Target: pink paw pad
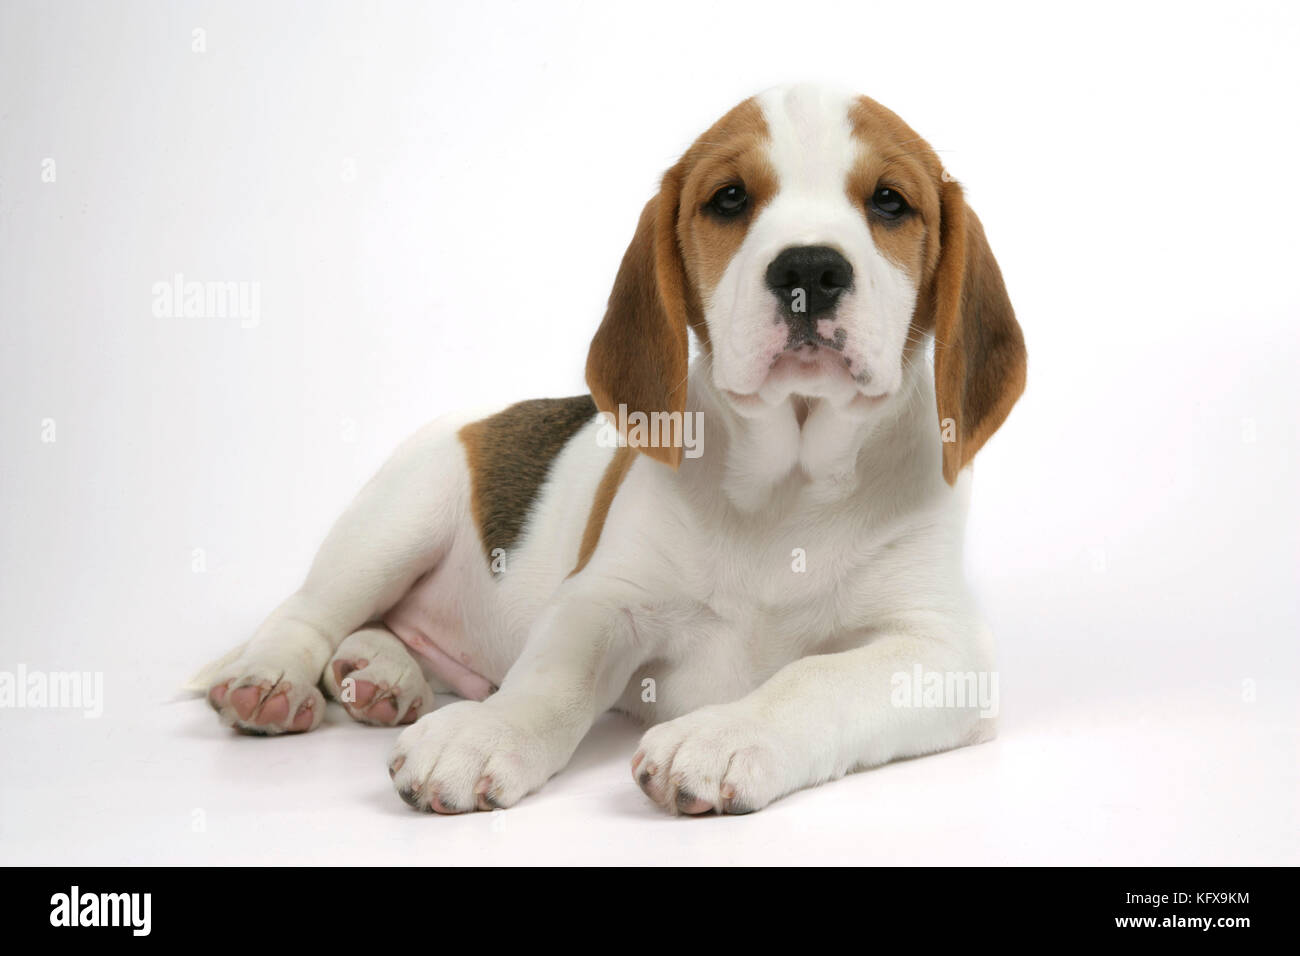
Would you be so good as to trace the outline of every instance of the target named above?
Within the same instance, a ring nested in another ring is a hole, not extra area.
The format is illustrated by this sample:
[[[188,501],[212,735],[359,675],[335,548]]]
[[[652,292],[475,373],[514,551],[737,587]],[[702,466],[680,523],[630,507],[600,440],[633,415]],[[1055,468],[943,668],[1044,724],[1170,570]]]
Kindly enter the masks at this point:
[[[262,688],[255,686],[244,686],[229,693],[230,702],[241,720],[247,720],[252,717],[262,697]]]
[[[223,722],[241,733],[258,736],[272,736],[284,733],[302,733],[313,729],[321,722],[323,700],[313,680],[297,679],[297,675],[279,667],[253,664],[241,676],[224,678],[209,687],[206,696],[209,705],[221,715]]]
[[[314,716],[314,712],[313,701],[309,698],[299,709],[288,729],[294,732],[301,732],[309,730],[311,728]]]
[[[264,702],[258,715],[258,722],[264,724],[271,723],[279,725],[284,723],[289,715],[289,704],[287,696],[283,693],[277,693],[269,698]]]
[[[398,700],[400,688],[395,690],[387,684],[354,678],[347,695],[350,699],[341,701],[354,719],[365,722],[393,726],[413,723],[420,715],[422,703],[420,699],[413,701],[399,719]],[[335,659],[331,665],[334,680],[341,692],[344,688],[344,681],[353,673],[369,666],[369,661],[362,659],[353,660]]]
[[[370,705],[374,699],[378,688],[376,685],[368,681],[361,680],[355,682],[355,705],[360,708],[364,708]]]
[[[371,706],[368,712],[369,719],[385,723],[393,723],[397,717],[396,703],[392,697],[385,697]]]

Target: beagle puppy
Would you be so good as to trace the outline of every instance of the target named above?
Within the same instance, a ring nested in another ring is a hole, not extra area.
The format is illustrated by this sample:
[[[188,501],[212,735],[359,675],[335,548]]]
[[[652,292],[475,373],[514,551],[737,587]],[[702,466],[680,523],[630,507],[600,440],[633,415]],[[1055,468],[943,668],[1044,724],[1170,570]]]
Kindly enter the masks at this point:
[[[1026,355],[1021,332],[981,225],[925,140],[871,98],[798,85],[746,99],[709,128],[668,172],[641,215],[586,361],[589,395],[523,402],[488,414],[444,419],[427,426],[399,448],[332,528],[301,588],[274,611],[251,639],[195,678],[225,722],[252,734],[304,733],[322,723],[326,691],[360,722],[404,727],[388,766],[399,797],[417,809],[448,814],[513,806],[563,768],[598,715],[613,707],[649,724],[630,764],[635,781],[654,803],[673,813],[744,813],[856,769],[987,740],[994,733],[988,707],[951,690],[992,672],[992,649],[963,584],[961,552],[971,459],[1004,420],[1025,386]],[[438,691],[463,698],[434,710]],[[687,360],[692,329],[700,354]]]

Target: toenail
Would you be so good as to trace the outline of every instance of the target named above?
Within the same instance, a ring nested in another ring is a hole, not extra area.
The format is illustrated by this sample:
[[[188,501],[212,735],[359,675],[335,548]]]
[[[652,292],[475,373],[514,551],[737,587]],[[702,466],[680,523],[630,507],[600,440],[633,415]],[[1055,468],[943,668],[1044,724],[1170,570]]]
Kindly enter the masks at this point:
[[[676,796],[676,807],[679,812],[688,815],[697,815],[705,813],[712,809],[712,805],[684,789],[679,789]]]
[[[723,784],[720,790],[721,804],[721,811],[727,814],[736,815],[744,815],[754,812],[754,808],[745,804],[736,802],[736,791],[734,786],[730,784]]]
[[[453,806],[444,803],[438,795],[434,795],[429,803],[431,807],[436,813],[447,815],[456,815],[462,813],[463,811]]]
[[[642,767],[640,773],[636,778],[639,785],[644,789],[649,786],[658,769],[654,762],[646,762]]]

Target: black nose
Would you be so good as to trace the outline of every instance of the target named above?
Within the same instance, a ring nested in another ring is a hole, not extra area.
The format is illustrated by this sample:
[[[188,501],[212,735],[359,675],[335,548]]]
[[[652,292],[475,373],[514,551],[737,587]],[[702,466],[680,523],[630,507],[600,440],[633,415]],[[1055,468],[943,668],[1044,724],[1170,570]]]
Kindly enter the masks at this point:
[[[768,267],[765,278],[769,288],[781,303],[783,311],[789,317],[812,317],[831,309],[841,293],[852,285],[853,271],[851,265],[839,252],[827,246],[803,246],[788,248],[781,252]]]

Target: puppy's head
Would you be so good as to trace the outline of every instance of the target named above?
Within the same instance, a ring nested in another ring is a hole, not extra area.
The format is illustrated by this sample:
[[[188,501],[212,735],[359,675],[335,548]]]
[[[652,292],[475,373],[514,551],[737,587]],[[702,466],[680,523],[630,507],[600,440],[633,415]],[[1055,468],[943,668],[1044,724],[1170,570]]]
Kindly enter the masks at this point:
[[[901,389],[904,365],[922,355],[926,335],[935,336],[935,378],[946,480],[951,481],[1004,419],[1025,385],[1025,347],[998,269],[977,219],[927,143],[893,113],[868,98],[803,86],[777,89],[739,104],[700,137],[663,179],[659,193],[647,204],[619,271],[604,320],[593,341],[587,364],[587,380],[598,406],[604,411],[681,412],[685,408],[689,327],[711,354],[711,374],[718,391],[744,415],[800,397],[823,400],[850,413],[869,415]],[[640,450],[676,466],[680,448],[646,447]]]

